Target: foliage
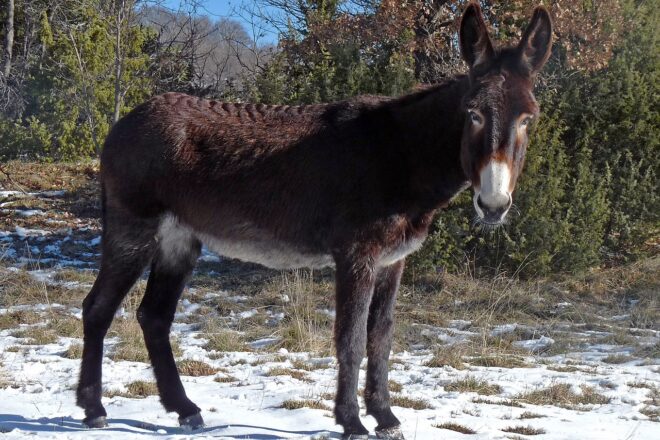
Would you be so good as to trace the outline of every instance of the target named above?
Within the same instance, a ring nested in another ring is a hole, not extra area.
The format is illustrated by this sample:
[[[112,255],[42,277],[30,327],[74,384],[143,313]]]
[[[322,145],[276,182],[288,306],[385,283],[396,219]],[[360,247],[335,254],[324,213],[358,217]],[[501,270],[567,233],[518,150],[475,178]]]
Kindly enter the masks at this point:
[[[11,75],[0,79],[0,161],[12,158],[71,159],[96,156],[114,119],[154,93],[177,90],[203,96],[284,104],[328,102],[362,94],[401,95],[418,83],[432,82],[465,70],[457,50],[456,29],[465,0],[432,1],[254,0],[284,13],[279,23],[284,25],[276,52],[271,55],[250,38],[238,23],[176,13],[136,0],[103,2],[99,0],[23,0],[17,4],[14,54]],[[656,36],[660,23],[657,7],[637,0],[612,0],[576,3],[569,0],[542,1],[553,14],[556,41],[550,61],[538,81],[536,95],[544,112],[533,130],[525,169],[519,181],[509,225],[494,231],[481,230],[472,223],[474,212],[470,192],[463,193],[439,216],[424,247],[410,258],[409,269],[420,272],[441,269],[516,273],[527,276],[558,271],[580,271],[597,265],[620,263],[654,251],[660,231],[658,183],[660,134],[659,93],[660,52]],[[496,42],[516,42],[538,0],[498,2],[483,0],[481,4]],[[6,12],[0,10],[0,34],[4,34]]]
[[[658,51],[655,36],[659,15],[648,5],[622,2],[628,23],[636,23],[635,30],[625,33],[607,68],[595,71],[574,70],[560,80],[559,91],[542,87],[537,93],[544,113],[533,131],[524,171],[514,197],[516,204],[510,223],[501,230],[476,232],[464,220],[472,211],[471,202],[466,196],[458,199],[449,210],[441,214],[436,223],[436,230],[413,262],[416,266],[459,268],[467,262],[487,272],[505,271],[529,276],[557,271],[577,272],[603,263],[611,264],[626,260],[648,251],[647,243],[658,235],[658,147],[660,136],[658,132]]]

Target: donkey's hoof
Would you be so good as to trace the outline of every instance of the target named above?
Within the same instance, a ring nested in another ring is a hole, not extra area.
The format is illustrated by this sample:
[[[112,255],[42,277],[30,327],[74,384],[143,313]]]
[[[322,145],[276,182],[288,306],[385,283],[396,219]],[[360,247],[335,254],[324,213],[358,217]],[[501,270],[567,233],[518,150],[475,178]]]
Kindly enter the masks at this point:
[[[93,429],[102,428],[107,427],[108,425],[106,418],[106,416],[96,416],[98,417],[87,418],[83,419],[82,423],[85,427]]]
[[[400,426],[395,426],[393,427],[387,428],[380,430],[376,430],[376,434],[377,438],[387,440],[406,440],[401,430]]]
[[[202,417],[200,413],[197,413],[183,418],[179,416],[179,422],[181,427],[185,430],[194,430],[199,429],[204,427],[204,422]]]
[[[368,440],[369,436],[368,434],[343,434],[342,436],[342,440]]]

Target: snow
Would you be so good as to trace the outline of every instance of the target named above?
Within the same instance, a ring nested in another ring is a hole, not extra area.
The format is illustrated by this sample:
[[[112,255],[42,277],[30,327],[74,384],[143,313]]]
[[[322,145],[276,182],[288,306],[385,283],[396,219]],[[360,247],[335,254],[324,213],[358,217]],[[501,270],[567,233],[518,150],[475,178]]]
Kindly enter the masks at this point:
[[[188,396],[201,408],[207,427],[192,433],[179,428],[176,414],[167,414],[156,396],[139,399],[120,397],[102,398],[108,413],[109,428],[91,431],[82,427],[83,411],[74,404],[79,361],[65,358],[62,353],[82,340],[62,336],[54,343],[37,347],[14,335],[17,328],[0,329],[0,382],[10,386],[0,386],[0,431],[2,438],[77,439],[285,439],[341,438],[341,428],[334,423],[331,411],[316,409],[287,410],[280,407],[286,399],[317,399],[332,409],[338,365],[334,357],[316,357],[309,353],[292,353],[282,348],[276,353],[263,352],[281,341],[275,327],[272,334],[249,341],[251,352],[208,353],[193,318],[218,300],[234,302],[236,309],[228,316],[234,321],[262,319],[274,326],[286,317],[283,312],[249,304],[252,298],[227,289],[200,294],[191,288],[177,310],[173,331],[183,352],[182,358],[200,360],[223,370],[214,376],[182,377]],[[530,324],[511,322],[482,329],[469,320],[456,318],[443,327],[415,324],[414,331],[439,345],[463,344],[486,331],[490,336],[514,339],[512,345],[525,353],[526,368],[476,367],[461,371],[448,366],[437,368],[425,366],[431,355],[429,348],[393,353],[389,378],[403,386],[402,396],[426,400],[433,408],[418,410],[393,406],[408,440],[461,439],[506,439],[514,436],[501,430],[515,425],[545,429],[546,433],[533,437],[546,440],[657,440],[660,425],[639,411],[647,407],[649,389],[628,385],[639,382],[660,388],[660,370],[657,359],[632,359],[621,364],[608,364],[601,361],[612,354],[632,355],[631,347],[587,342],[560,356],[543,354],[556,349],[555,335],[563,332],[586,342],[613,334],[609,331],[593,331],[582,325],[558,323],[553,334],[544,333]],[[64,289],[82,286],[80,282],[57,280],[58,268],[97,269],[101,239],[99,229],[74,219],[62,227],[58,221],[46,217],[48,211],[5,208],[22,221],[52,223],[52,229],[41,229],[30,222],[0,231],[0,254],[7,272],[26,270],[39,283]],[[577,392],[586,384],[611,399],[610,403],[570,409],[550,405],[542,406],[523,403],[521,408],[502,404],[525,392],[544,388],[559,383],[568,383]],[[149,365],[143,363],[111,360],[107,355],[118,339],[108,337],[103,362],[104,390],[123,390],[134,380],[154,380]],[[41,314],[45,321],[54,311],[82,319],[81,308],[56,303],[28,304],[13,303],[0,308],[0,315],[26,310]],[[446,391],[447,383],[470,377],[501,386],[502,392],[496,396],[480,396],[476,393]],[[271,376],[266,373],[275,368],[292,368],[300,359],[313,367],[303,382],[287,375]],[[25,194],[15,191],[0,191],[0,198],[64,197],[65,191],[48,191]],[[636,329],[638,343],[651,347],[659,343],[660,332],[648,329]],[[469,436],[433,426],[449,421],[474,429],[478,434]],[[222,264],[222,259],[204,249],[200,260],[210,264]],[[362,422],[372,433],[377,423],[361,409]],[[603,318],[611,325],[629,319],[628,313]],[[335,310],[323,308],[316,311],[334,319]],[[523,412],[537,413],[541,418],[519,419]],[[116,315],[133,319],[130,311],[121,308]],[[555,309],[573,308],[570,302],[558,302]],[[215,382],[214,378],[236,377],[236,382]],[[292,300],[283,292],[278,299],[285,304]],[[360,388],[364,387],[365,369],[360,370]]]
[[[516,347],[521,348],[531,353],[539,353],[544,351],[550,348],[555,342],[551,337],[542,336],[538,339],[524,340],[518,341],[514,341],[513,344]]]
[[[74,388],[77,380],[78,362],[60,356],[75,339],[61,337],[57,343],[40,346],[24,346],[16,352],[5,349],[20,342],[6,330],[0,331],[0,350],[4,374],[12,379],[12,386],[0,390],[0,429],[9,440],[30,436],[51,439],[142,439],[155,437],[166,439],[254,438],[273,439],[285,438],[306,439],[340,437],[341,428],[335,425],[329,411],[312,409],[288,410],[279,407],[287,399],[319,399],[331,408],[327,393],[334,392],[337,364],[333,357],[314,357],[306,353],[290,353],[286,350],[279,350],[279,357],[265,353],[246,352],[227,353],[217,359],[210,359],[188,324],[176,324],[173,329],[187,358],[201,360],[224,370],[217,377],[233,376],[239,381],[231,383],[215,383],[214,376],[182,378],[188,396],[202,408],[207,427],[191,433],[178,428],[176,414],[167,414],[155,396],[139,399],[119,397],[102,398],[109,415],[109,428],[88,431],[81,426],[82,410],[75,406]],[[427,400],[434,408],[422,410],[394,407],[407,439],[463,438],[462,434],[432,427],[445,422],[457,423],[477,430],[474,439],[507,439],[502,429],[511,426],[532,426],[546,431],[542,439],[610,440],[626,438],[649,440],[657,438],[657,424],[638,412],[644,405],[646,389],[627,386],[632,382],[660,383],[660,370],[656,367],[635,362],[619,365],[606,365],[590,359],[600,356],[606,347],[593,345],[584,352],[571,355],[590,372],[556,372],[528,357],[531,368],[497,368],[473,367],[466,372],[449,367],[433,368],[424,366],[430,355],[411,352],[396,353],[389,378],[403,385],[403,395]],[[581,385],[598,387],[598,391],[612,399],[609,404],[586,406],[579,411],[551,406],[524,405],[520,408],[497,404],[525,392],[557,383],[570,383],[577,391]],[[153,380],[149,366],[139,362],[113,361],[104,356],[104,390],[125,390],[126,384],[136,380]],[[468,377],[476,377],[501,386],[504,391],[498,396],[490,396],[475,404],[476,393],[446,392],[444,386],[450,382]],[[301,381],[286,375],[268,376],[266,372],[276,367],[290,368],[295,359],[306,361],[317,368],[306,372],[309,381]],[[55,304],[37,304],[29,307],[35,311],[65,308]],[[252,341],[254,348],[276,343],[276,337]],[[195,304],[185,299],[181,314],[196,313]],[[528,410],[544,417],[520,421],[520,414]],[[46,282],[53,282],[45,270],[32,275]],[[373,431],[376,421],[363,415],[363,424]],[[545,363],[561,363],[565,357],[545,357]],[[531,341],[540,343],[551,338],[542,337]],[[70,313],[79,315],[80,309],[71,308]],[[360,370],[362,388],[365,371]]]

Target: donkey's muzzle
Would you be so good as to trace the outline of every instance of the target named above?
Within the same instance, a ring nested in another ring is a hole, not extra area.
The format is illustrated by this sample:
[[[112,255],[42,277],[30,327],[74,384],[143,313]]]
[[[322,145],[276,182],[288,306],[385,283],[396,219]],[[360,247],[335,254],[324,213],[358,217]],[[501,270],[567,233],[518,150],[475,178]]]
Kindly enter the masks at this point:
[[[483,223],[495,225],[502,223],[506,215],[512,204],[512,199],[510,194],[506,193],[505,196],[499,197],[484,197],[480,194],[477,194],[475,198],[475,207]]]

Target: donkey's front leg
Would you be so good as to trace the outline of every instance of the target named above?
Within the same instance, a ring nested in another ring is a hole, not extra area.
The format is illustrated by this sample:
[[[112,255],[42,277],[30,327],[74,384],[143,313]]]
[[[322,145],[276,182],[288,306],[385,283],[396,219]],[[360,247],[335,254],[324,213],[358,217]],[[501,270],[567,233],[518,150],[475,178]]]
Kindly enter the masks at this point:
[[[377,421],[376,433],[379,438],[394,440],[404,440],[403,435],[400,430],[400,422],[391,411],[388,384],[388,363],[392,342],[394,323],[395,300],[404,266],[404,260],[401,260],[387,267],[380,268],[377,273],[373,298],[370,307],[368,322],[368,339],[367,346],[368,362],[365,393],[365,401],[367,408],[367,414],[372,415]]]
[[[368,313],[374,286],[374,270],[368,258],[361,260],[336,260],[336,310],[335,337],[339,370],[337,391],[334,411],[337,423],[344,428],[344,439],[368,438],[368,431],[360,421],[357,394],[359,368],[365,352]]]

